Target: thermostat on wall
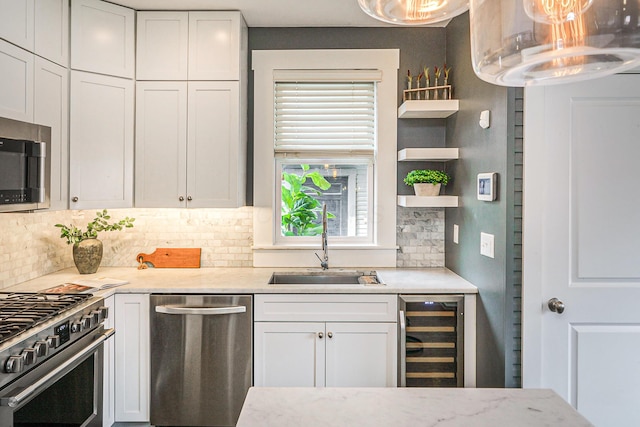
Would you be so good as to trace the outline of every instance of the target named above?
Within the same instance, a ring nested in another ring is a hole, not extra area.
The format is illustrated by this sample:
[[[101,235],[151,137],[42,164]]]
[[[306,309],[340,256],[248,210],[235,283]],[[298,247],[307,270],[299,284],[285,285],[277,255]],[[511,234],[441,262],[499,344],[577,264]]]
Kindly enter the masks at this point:
[[[481,173],[477,175],[477,199],[485,201],[492,201],[496,200],[496,189],[497,173]]]

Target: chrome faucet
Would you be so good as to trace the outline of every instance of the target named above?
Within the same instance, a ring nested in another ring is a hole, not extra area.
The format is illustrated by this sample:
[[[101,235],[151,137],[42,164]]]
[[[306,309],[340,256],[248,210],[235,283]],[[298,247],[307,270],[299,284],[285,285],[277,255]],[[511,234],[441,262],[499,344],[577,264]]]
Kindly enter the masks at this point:
[[[322,259],[316,252],[316,257],[320,260],[321,266],[323,270],[327,270],[329,267],[328,260],[329,262],[328,252],[327,229],[327,208],[326,203],[323,205],[322,222],[322,229],[323,229],[321,237],[323,255]]]

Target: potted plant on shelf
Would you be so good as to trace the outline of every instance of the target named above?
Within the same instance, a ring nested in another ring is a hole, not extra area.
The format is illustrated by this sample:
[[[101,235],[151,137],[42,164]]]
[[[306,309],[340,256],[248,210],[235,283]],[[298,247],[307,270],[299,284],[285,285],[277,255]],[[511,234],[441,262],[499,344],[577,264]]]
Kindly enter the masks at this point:
[[[103,245],[101,241],[97,239],[98,232],[120,230],[133,227],[134,218],[125,217],[125,219],[112,223],[108,223],[111,218],[106,209],[101,212],[97,212],[94,220],[88,223],[85,231],[73,225],[56,224],[55,227],[59,227],[61,231],[60,237],[67,240],[67,244],[73,245],[73,256],[74,262],[80,274],[91,274],[96,272],[100,264],[103,253]]]
[[[436,170],[411,170],[404,179],[405,184],[414,187],[415,194],[418,196],[438,196],[442,185],[446,185],[448,182],[450,177],[444,172]]]

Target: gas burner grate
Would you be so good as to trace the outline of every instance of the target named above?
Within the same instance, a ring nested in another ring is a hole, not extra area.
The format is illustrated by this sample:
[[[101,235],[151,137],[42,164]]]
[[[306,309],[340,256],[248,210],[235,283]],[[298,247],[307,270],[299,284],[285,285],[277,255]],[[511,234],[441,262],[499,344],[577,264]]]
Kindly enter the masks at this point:
[[[52,318],[57,315],[85,301],[93,295],[89,294],[54,294],[32,293],[0,293],[0,343],[12,338],[29,329]]]

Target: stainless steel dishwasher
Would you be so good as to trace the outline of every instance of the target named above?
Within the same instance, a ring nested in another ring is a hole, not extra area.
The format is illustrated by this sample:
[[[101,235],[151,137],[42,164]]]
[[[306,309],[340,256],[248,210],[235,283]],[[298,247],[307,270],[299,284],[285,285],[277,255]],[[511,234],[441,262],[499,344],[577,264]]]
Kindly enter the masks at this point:
[[[252,381],[252,295],[169,295],[151,294],[151,424],[155,426],[235,426],[244,400]]]

